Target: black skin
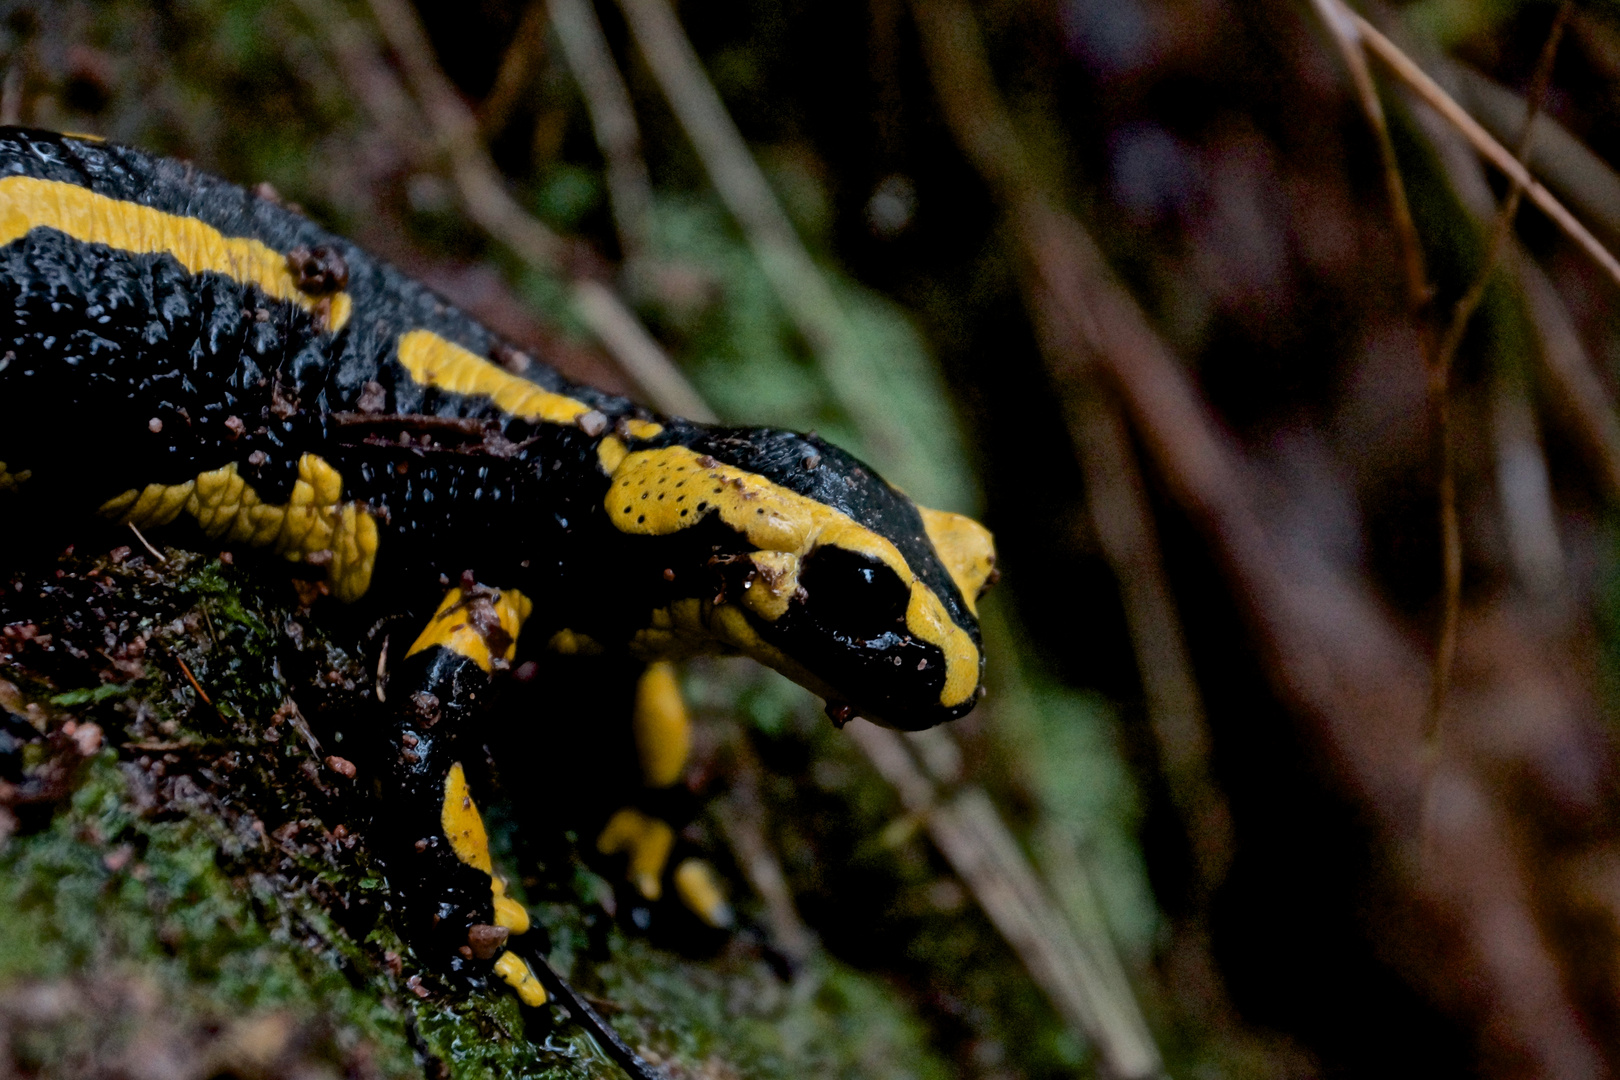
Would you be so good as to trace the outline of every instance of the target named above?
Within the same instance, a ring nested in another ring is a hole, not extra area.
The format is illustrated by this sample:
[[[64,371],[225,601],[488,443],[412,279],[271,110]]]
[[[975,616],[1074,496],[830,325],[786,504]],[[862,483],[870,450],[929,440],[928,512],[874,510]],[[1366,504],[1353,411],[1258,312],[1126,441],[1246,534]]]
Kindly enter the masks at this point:
[[[926,536],[917,507],[865,466],[816,437],[768,429],[726,429],[655,416],[628,400],[572,383],[520,353],[421,286],[294,212],[183,164],[118,146],[18,128],[0,128],[0,177],[22,175],[61,182],[206,223],[228,237],[252,238],[281,253],[312,301],[346,290],[353,315],[336,334],[306,308],[211,271],[193,275],[168,253],[134,254],[38,227],[0,251],[0,461],[33,473],[17,492],[0,491],[0,508],[52,539],[79,535],[105,500],[150,483],[176,484],[231,462],[267,503],[285,503],[302,453],[316,453],[343,475],[345,499],[366,503],[378,519],[382,539],[369,593],[353,607],[362,622],[408,611],[421,627],[452,581],[521,590],[537,603],[519,646],[536,650],[562,627],[589,635],[619,657],[656,607],[741,591],[749,544],[713,516],[667,538],[626,535],[608,522],[598,444],[628,421],[657,419],[665,430],[633,450],[679,444],[838,509],[890,540],[976,643],[979,628]],[[437,646],[392,666],[380,775],[384,795],[397,807],[396,882],[419,935],[472,977],[482,970],[461,951],[468,927],[491,922],[488,882],[436,843],[444,777],[491,696],[489,675]],[[924,728],[966,714],[975,699],[947,709],[938,703],[946,668],[939,650],[904,633],[904,589],[890,569],[829,547],[805,557],[802,597],[774,624],[748,616],[761,636],[836,691],[835,720],[858,713],[904,729]],[[423,328],[596,410],[589,423],[561,425],[514,420],[486,399],[420,387],[397,360],[401,334]],[[182,519],[164,537],[181,543],[200,535]]]

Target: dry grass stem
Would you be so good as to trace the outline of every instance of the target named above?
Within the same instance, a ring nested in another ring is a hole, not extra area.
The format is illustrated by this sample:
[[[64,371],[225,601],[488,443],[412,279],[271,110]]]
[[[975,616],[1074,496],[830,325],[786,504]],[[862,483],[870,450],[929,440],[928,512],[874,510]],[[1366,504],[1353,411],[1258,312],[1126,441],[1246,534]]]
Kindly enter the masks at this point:
[[[1118,973],[1123,970],[1105,927],[1091,926],[1092,935],[1083,946],[1037,877],[982,788],[966,787],[944,800],[899,734],[862,721],[846,729],[884,778],[897,790],[907,811],[924,817],[931,838],[1004,938],[1012,946],[1065,1021],[1094,1044],[1108,1076],[1124,1080],[1161,1076],[1163,1063],[1129,987]]]
[[[530,0],[521,17],[512,41],[503,55],[492,88],[477,108],[477,121],[486,138],[492,138],[504,128],[545,61],[546,45],[547,5],[543,0]]]
[[[539,271],[553,275],[569,273],[567,244],[515,201],[482,142],[477,122],[437,64],[427,38],[413,9],[403,0],[370,0],[373,14],[451,163],[452,177],[468,215],[489,235]],[[574,276],[572,297],[576,310],[597,339],[649,395],[654,386],[665,389],[683,380],[671,361],[624,302],[606,286],[582,276]]]
[[[582,94],[597,143],[605,160],[609,200],[624,261],[632,264],[648,252],[652,189],[630,94],[613,56],[591,0],[548,0],[550,18],[567,64]]]
[[[1441,738],[1444,712],[1456,652],[1461,603],[1462,569],[1462,545],[1456,504],[1455,453],[1451,437],[1449,395],[1451,367],[1470,321],[1483,299],[1502,247],[1510,235],[1529,175],[1526,168],[1535,132],[1534,122],[1550,80],[1557,48],[1572,7],[1571,0],[1563,0],[1538,59],[1519,145],[1513,159],[1519,170],[1510,174],[1510,189],[1494,219],[1483,259],[1470,285],[1455,306],[1452,317],[1430,363],[1429,391],[1432,403],[1440,469],[1439,504],[1443,560],[1443,587],[1441,629],[1435,655],[1434,676],[1426,733],[1432,751]]]
[[[718,194],[740,226],[774,290],[798,330],[818,353],[826,355],[844,347],[848,332],[840,306],[830,286],[803,245],[704,69],[667,0],[621,0],[635,43],[697,153]]]
[[[1542,269],[1526,257],[1515,260],[1520,281],[1540,344],[1540,357],[1559,413],[1574,432],[1611,497],[1620,499],[1620,423],[1613,398],[1594,367],[1566,305]]]
[[[1427,306],[1431,293],[1421,241],[1413,218],[1381,100],[1367,63],[1358,28],[1340,0],[1312,0],[1322,21],[1332,37],[1350,73],[1357,98],[1373,132],[1378,146],[1387,197],[1400,248],[1409,304],[1414,312]]]
[[[1525,195],[1618,284],[1620,280],[1620,261],[1549,191],[1530,174],[1529,170],[1398,47],[1363,18],[1346,8],[1345,13],[1353,22],[1368,47],[1405,83],[1424,101],[1460,132],[1476,150],[1511,180],[1523,186]]]
[[[1148,717],[1169,794],[1188,832],[1199,894],[1208,899],[1224,878],[1232,856],[1231,820],[1227,800],[1209,770],[1210,737],[1201,694],[1188,653],[1180,617],[1165,569],[1151,507],[1128,432],[1115,400],[1085,385],[1072,394],[1068,428],[1081,465],[1092,526],[1120,591],[1128,631],[1138,664]]]

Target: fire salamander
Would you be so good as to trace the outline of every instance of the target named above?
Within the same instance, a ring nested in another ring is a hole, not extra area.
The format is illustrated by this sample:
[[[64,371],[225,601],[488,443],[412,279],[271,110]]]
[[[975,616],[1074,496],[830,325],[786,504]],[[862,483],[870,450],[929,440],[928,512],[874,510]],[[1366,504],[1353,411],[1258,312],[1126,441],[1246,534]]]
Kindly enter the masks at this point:
[[[390,661],[376,779],[397,838],[384,857],[417,954],[472,982],[502,979],[530,1006],[545,1003],[543,960],[519,944],[531,921],[495,872],[465,765],[494,682],[530,649],[568,656],[618,656],[646,667],[635,688],[632,725],[646,790],[668,789],[681,778],[689,745],[688,720],[669,662],[701,653],[745,653],[820,694],[837,724],[857,715],[900,729],[920,729],[967,714],[980,694],[983,659],[974,603],[994,574],[991,536],[971,519],[918,507],[863,464],[814,436],[772,429],[716,427],[653,414],[628,400],[562,380],[411,280],[281,205],[178,163],[87,138],[0,128],[0,508],[7,530],[63,528],[90,517],[280,555],[309,594],[383,613],[416,612],[417,637]],[[612,812],[595,846],[621,859],[629,886],[650,900],[670,893],[712,926],[731,921],[723,892],[704,862],[679,856],[675,833],[653,802]]]

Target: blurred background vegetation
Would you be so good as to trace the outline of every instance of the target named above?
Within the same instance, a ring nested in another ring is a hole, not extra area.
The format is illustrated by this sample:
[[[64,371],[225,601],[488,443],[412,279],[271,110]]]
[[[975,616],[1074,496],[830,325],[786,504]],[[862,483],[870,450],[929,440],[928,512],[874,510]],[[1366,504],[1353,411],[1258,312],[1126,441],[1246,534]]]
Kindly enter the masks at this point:
[[[677,1076],[1605,1076],[1620,1071],[1620,808],[1612,715],[1620,694],[1619,281],[1601,249],[1620,241],[1620,8],[1600,0],[1428,0],[1345,9],[1335,0],[867,0],[863,3],[625,0],[2,0],[0,119],[124,141],[274,193],[408,271],[565,374],[672,409],[816,431],[861,455],[921,503],[979,515],[997,534],[1003,581],[984,604],[991,696],[950,734],[898,740],[859,725],[835,734],[807,694],[744,664],[693,664],[684,677],[704,722],[692,787],[705,801],[699,824],[758,932],[700,960],[606,927],[599,879],[530,836],[547,825],[506,808],[501,840],[558,944],[553,961],[611,1008],[619,1030]],[[121,581],[130,625],[148,627],[222,704],[204,703],[164,665],[118,654],[75,668],[19,630],[3,644],[5,705],[51,733],[1,789],[0,1075],[607,1075],[609,1067],[569,1026],[527,1029],[508,1001],[470,1005],[421,979],[379,913],[360,800],[322,773],[314,739],[266,740],[264,721],[290,695],[330,751],[366,692],[363,646],[314,616],[291,664],[270,628],[302,619],[290,595],[204,560],[142,570],[80,553],[65,582]],[[1499,228],[1516,187],[1446,102],[1456,102],[1544,184]],[[246,745],[257,769],[226,775],[179,750],[193,737]],[[38,628],[69,609],[9,600],[0,623]],[[540,743],[523,749],[559,782],[574,770]],[[16,569],[19,596],[54,567]],[[1590,230],[1583,247],[1548,199]],[[1458,587],[1445,587],[1448,524]]]

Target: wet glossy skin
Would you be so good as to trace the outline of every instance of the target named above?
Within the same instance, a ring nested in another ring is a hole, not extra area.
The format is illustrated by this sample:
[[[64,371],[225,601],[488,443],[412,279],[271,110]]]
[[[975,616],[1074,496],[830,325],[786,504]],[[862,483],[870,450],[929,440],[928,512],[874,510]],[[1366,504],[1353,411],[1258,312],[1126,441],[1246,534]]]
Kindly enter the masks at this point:
[[[395,271],[283,208],[174,162],[103,144],[8,128],[0,133],[0,408],[0,469],[25,481],[0,485],[0,498],[44,525],[95,513],[273,549],[342,599],[428,615],[443,592],[441,577],[518,590],[534,602],[522,639],[527,649],[576,641],[646,659],[710,651],[746,651],[827,696],[837,717],[862,714],[899,727],[924,727],[965,714],[976,701],[982,659],[971,601],[991,572],[988,537],[942,560],[924,512],[854,459],[813,437],[765,429],[719,429],[655,416],[624,399],[566,382]],[[609,511],[615,475],[673,475],[681,461],[718,489],[657,531]]]

